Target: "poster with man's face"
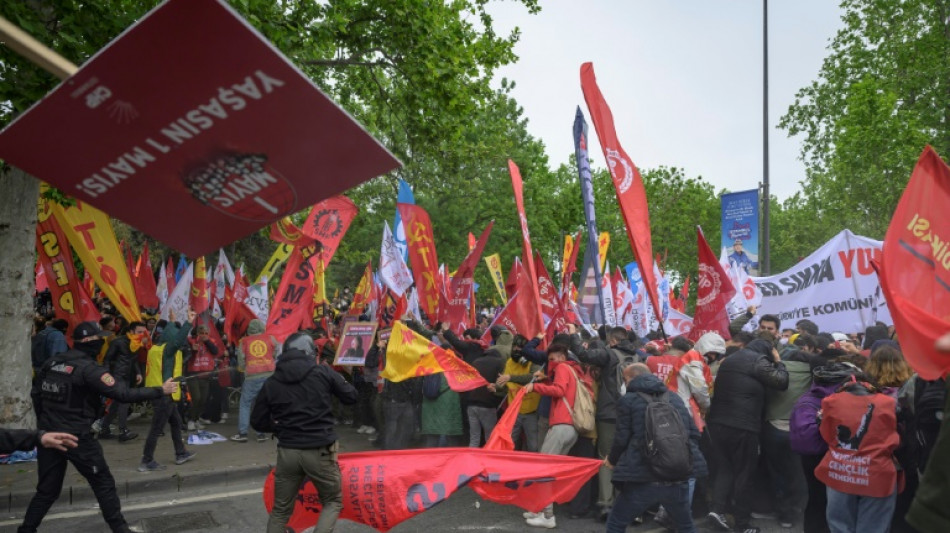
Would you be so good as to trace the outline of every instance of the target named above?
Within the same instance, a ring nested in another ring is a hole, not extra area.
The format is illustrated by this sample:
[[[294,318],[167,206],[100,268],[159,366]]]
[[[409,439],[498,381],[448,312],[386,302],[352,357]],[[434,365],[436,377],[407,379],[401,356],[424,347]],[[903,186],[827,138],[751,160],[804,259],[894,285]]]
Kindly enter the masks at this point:
[[[349,322],[344,324],[335,359],[333,364],[339,366],[363,366],[368,353],[373,344],[377,326],[375,322]]]

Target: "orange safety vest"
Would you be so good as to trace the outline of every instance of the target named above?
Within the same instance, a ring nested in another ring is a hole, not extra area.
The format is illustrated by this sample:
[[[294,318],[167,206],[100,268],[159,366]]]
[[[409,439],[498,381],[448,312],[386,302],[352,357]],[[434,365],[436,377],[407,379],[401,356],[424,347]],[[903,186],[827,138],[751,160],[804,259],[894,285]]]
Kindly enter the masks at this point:
[[[245,357],[245,371],[246,375],[251,375],[261,373],[274,371],[275,367],[275,359],[274,336],[267,334],[260,334],[242,338],[240,342],[240,347]]]

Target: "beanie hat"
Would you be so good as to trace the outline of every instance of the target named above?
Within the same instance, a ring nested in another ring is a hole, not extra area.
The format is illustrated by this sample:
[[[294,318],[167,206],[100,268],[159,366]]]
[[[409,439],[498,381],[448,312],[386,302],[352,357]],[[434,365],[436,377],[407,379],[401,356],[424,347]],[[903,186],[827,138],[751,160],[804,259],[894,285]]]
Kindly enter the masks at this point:
[[[258,335],[264,333],[265,329],[264,325],[262,321],[258,319],[252,319],[249,323],[247,329],[247,335]]]

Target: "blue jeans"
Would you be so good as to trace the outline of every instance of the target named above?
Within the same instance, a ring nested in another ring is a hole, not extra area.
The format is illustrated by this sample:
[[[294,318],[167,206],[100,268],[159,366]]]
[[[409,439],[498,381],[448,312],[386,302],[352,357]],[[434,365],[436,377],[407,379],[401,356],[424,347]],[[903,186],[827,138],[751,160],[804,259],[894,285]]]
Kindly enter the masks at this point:
[[[238,433],[242,435],[247,435],[249,427],[251,413],[256,398],[260,392],[267,377],[260,378],[256,378],[252,376],[245,379],[241,389],[240,407],[238,425]]]
[[[887,533],[890,529],[892,517],[896,502],[897,490],[887,497],[872,497],[852,495],[837,491],[831,488],[827,488],[827,517],[828,525],[832,533]]]
[[[695,533],[695,527],[692,520],[689,499],[689,483],[684,481],[679,483],[624,483],[618,486],[619,492],[616,496],[606,524],[606,533],[624,533],[634,518],[641,515],[652,505],[660,503],[671,517],[677,533]]]

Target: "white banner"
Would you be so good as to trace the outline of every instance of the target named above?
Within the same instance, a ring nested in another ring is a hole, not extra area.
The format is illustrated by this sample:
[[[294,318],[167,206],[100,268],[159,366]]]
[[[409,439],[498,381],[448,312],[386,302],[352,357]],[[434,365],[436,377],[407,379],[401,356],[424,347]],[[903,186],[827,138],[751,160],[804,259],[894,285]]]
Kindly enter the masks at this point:
[[[214,269],[213,277],[214,297],[220,302],[224,301],[226,286],[233,286],[235,277],[234,272],[225,254],[223,247],[219,251],[219,256],[217,264]]]
[[[259,282],[252,285],[247,288],[248,294],[244,302],[255,314],[257,318],[266,322],[269,312],[268,278],[264,275]]]
[[[673,337],[682,335],[685,336],[690,332],[693,326],[693,318],[670,307],[668,319],[664,323],[664,329],[669,337]]]
[[[175,288],[169,296],[161,311],[161,319],[170,320],[169,315],[170,310],[174,311],[176,322],[183,323],[187,318],[187,312],[189,308],[189,300],[193,278],[194,264],[190,262],[187,268],[177,283]]]
[[[816,323],[822,332],[859,333],[878,321],[891,324],[892,320],[884,299],[880,294],[878,277],[871,264],[872,259],[881,260],[882,242],[853,234],[845,229],[816,251],[787,271],[773,276],[751,278],[762,296],[756,318],[768,313],[780,317],[782,328],[794,328],[797,320],[808,319]]]
[[[164,309],[169,296],[167,274],[164,264],[160,264],[158,271],[158,283],[156,289],[156,295],[159,300],[159,309]],[[41,268],[40,272],[42,272]]]
[[[378,271],[380,278],[386,286],[399,296],[403,295],[413,282],[412,276],[405,262],[402,257],[401,251],[397,246],[393,238],[388,222],[384,222],[384,229],[381,248],[380,262]]]

